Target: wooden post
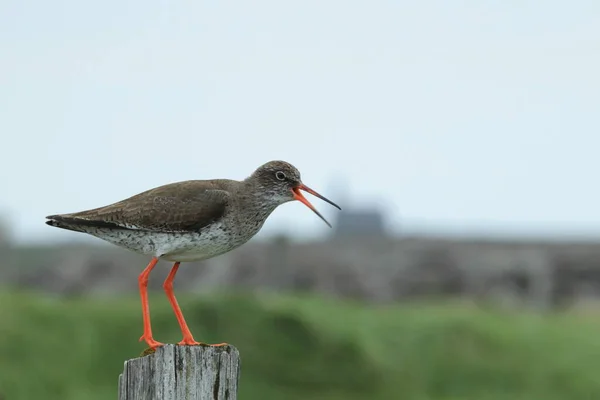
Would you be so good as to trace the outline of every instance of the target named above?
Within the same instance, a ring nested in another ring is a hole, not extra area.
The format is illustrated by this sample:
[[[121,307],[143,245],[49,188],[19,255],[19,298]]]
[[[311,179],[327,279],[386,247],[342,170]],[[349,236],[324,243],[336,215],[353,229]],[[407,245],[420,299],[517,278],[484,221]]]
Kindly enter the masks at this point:
[[[129,360],[125,362],[124,371],[119,377],[119,400],[236,400],[240,366],[240,358],[238,350],[233,346],[229,345],[220,347],[198,346],[182,346],[167,344],[160,347],[152,354]]]

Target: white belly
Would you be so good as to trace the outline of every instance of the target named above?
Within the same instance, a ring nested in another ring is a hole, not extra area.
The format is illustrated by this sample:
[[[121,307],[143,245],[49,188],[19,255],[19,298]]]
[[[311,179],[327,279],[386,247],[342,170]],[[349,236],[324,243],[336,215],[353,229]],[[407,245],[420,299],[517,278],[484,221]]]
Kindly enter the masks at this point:
[[[207,259],[227,252],[245,243],[252,235],[246,238],[235,234],[227,234],[219,223],[199,232],[183,233],[170,233],[128,230],[112,230],[100,229],[89,233],[111,243],[135,252],[160,258],[171,261],[197,261]]]

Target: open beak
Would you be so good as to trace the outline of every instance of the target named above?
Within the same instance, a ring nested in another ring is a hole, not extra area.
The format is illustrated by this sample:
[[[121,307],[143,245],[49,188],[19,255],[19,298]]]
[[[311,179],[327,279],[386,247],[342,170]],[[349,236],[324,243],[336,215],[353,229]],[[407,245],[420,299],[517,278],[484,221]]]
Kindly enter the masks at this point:
[[[299,201],[306,205],[309,208],[327,224],[331,229],[331,225],[317,210],[304,196],[299,190],[303,190],[315,196],[337,208],[341,210],[339,206],[310,188],[303,184],[300,184],[292,189],[294,195],[294,199]]]

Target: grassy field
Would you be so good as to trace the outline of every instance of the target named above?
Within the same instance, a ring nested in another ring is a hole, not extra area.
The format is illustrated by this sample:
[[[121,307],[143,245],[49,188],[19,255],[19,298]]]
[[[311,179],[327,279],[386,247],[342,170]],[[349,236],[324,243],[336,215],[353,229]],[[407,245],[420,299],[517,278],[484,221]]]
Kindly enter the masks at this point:
[[[231,295],[212,295],[204,298],[182,296],[180,302],[196,339],[211,342],[228,341],[240,349],[242,356],[241,400],[302,399],[328,400],[355,399],[456,400],[584,400],[600,398],[600,318],[593,315],[542,315],[489,312],[458,304],[408,304],[390,307],[377,307],[306,297]],[[5,292],[0,294],[0,393],[6,400],[33,399],[91,400],[116,399],[116,383],[124,360],[138,356],[145,347],[137,341],[141,333],[141,318],[138,298],[64,300],[36,294]],[[177,323],[162,294],[150,297],[154,331],[158,340],[172,342],[180,340]]]

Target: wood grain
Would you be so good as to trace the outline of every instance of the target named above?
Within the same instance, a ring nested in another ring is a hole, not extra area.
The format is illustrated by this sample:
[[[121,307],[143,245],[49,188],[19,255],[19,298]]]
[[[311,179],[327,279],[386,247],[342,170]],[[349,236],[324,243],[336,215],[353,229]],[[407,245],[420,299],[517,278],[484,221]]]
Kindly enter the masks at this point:
[[[240,368],[240,360],[239,351],[233,346],[229,345],[220,347],[198,346],[181,346],[168,344],[158,348],[155,353],[125,362],[124,371],[119,377],[119,400],[236,400]]]

